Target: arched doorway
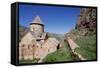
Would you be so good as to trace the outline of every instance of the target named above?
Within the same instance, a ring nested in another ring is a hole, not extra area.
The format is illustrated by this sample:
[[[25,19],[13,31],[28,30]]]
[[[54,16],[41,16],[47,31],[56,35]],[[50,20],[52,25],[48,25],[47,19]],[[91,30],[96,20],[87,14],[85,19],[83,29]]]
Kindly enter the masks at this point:
[[[57,45],[57,50],[60,49],[60,44]]]

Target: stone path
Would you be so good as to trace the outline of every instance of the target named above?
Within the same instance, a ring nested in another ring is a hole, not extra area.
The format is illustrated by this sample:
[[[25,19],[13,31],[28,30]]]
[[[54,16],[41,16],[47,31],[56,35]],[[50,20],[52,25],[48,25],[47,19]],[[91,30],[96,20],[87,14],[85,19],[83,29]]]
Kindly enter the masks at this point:
[[[68,37],[67,41],[68,41],[70,48],[73,50],[78,47],[79,47],[73,40]]]
[[[73,53],[77,56],[79,56],[77,57],[81,60],[86,60],[83,56],[75,51],[75,48],[79,48],[79,47],[72,39],[68,37],[67,40],[70,47]]]
[[[73,53],[78,56],[78,58],[82,60],[86,60],[83,56],[76,52]]]

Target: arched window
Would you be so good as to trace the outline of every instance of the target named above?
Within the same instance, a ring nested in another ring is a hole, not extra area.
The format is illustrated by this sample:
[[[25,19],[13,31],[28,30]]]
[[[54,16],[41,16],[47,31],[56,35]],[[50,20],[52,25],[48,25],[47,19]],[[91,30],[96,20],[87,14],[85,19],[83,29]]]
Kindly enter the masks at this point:
[[[32,45],[32,47],[35,47],[35,45]]]
[[[25,47],[24,43],[23,45],[22,43],[22,47]]]

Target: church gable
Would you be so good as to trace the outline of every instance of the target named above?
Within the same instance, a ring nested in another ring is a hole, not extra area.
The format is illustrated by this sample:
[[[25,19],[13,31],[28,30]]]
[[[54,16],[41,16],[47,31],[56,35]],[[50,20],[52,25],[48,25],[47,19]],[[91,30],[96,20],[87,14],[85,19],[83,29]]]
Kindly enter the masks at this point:
[[[35,39],[29,31],[22,39],[20,43],[21,44],[29,44],[33,42],[31,41]]]

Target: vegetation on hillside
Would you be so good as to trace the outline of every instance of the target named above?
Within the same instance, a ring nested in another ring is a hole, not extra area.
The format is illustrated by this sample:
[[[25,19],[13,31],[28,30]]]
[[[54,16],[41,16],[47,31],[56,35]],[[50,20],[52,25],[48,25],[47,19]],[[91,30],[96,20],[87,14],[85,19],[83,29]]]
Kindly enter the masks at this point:
[[[88,31],[87,35],[82,34],[82,31],[81,31],[77,29],[73,29],[72,31],[65,35],[71,37],[80,47],[75,49],[75,51],[82,55],[82,56],[88,60],[95,60],[96,58],[96,34],[93,33],[95,32],[92,32]]]

